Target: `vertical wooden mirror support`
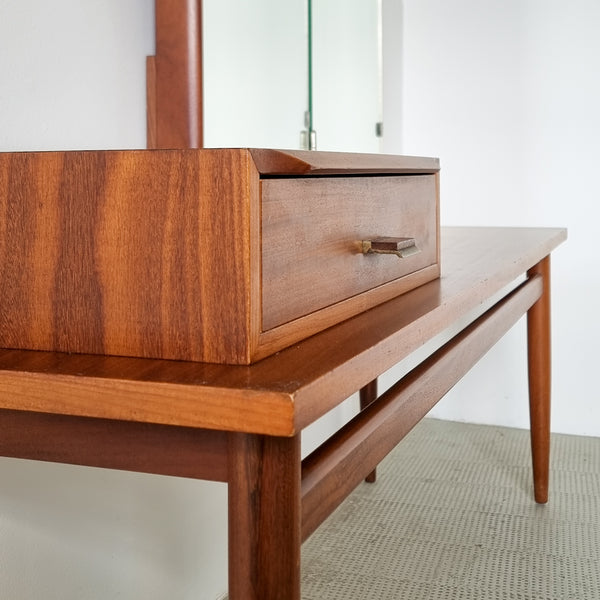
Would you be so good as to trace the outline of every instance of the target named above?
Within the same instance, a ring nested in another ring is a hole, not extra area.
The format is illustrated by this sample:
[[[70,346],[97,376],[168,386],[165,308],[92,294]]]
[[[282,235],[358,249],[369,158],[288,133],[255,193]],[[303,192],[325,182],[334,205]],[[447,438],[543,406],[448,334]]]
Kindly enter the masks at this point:
[[[155,0],[156,54],[147,58],[146,68],[147,80],[147,148],[199,148],[203,146],[202,81],[202,0]]]

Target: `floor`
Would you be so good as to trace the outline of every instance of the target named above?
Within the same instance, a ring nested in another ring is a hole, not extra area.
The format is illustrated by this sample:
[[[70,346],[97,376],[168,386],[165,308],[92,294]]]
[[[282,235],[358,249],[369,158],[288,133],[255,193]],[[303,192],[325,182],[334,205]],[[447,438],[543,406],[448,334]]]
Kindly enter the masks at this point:
[[[424,419],[379,466],[376,484],[362,484],[303,546],[302,600],[559,600],[600,600],[600,439],[560,435],[552,437],[550,501],[545,507],[533,501],[528,431]]]

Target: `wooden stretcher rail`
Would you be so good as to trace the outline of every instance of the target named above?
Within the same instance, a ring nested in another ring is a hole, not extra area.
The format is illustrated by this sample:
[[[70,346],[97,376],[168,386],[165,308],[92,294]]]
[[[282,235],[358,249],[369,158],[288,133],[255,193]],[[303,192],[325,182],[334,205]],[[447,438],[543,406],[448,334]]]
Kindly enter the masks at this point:
[[[132,471],[226,482],[227,478],[227,432],[220,431],[64,415],[58,415],[5,409],[0,411],[0,456]]]
[[[515,289],[404,377],[312,453],[302,462],[302,539],[309,537],[323,521],[425,415],[472,367],[540,298],[543,288],[543,276],[535,275]]]

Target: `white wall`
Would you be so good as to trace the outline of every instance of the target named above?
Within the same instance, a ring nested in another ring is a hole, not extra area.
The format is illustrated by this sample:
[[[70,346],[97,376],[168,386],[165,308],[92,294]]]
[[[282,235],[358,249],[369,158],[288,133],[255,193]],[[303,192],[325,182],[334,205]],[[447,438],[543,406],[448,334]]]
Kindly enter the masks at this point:
[[[408,154],[440,156],[442,167],[441,210],[443,224],[539,226],[567,226],[570,239],[553,254],[553,341],[554,385],[552,427],[554,431],[600,436],[600,403],[594,381],[600,325],[596,310],[598,304],[600,260],[597,250],[597,225],[600,215],[596,172],[600,163],[600,76],[600,3],[595,0],[404,0],[404,32],[402,72],[403,131],[386,129],[386,142]],[[523,326],[521,322],[433,411],[433,415],[451,419],[528,427]]]
[[[144,55],[154,53],[153,0],[88,0],[81,2],[74,0],[0,0],[0,151],[76,148],[80,149],[138,147],[145,147],[145,86]]]

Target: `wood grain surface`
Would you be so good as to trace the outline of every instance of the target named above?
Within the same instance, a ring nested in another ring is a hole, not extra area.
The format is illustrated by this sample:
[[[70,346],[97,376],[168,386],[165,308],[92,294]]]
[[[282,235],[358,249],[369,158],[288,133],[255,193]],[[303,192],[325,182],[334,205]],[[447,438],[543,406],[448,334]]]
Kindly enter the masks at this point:
[[[230,435],[229,448],[228,523],[229,551],[229,595],[231,599],[250,600],[300,600],[301,496],[300,436],[284,438],[235,433]]]
[[[214,151],[160,151],[29,153],[0,155],[0,338],[0,347],[197,360],[247,362],[250,313],[251,251],[250,228],[251,206],[258,206],[258,174],[250,168],[247,151],[239,150]]]
[[[421,270],[437,263],[437,200],[434,174],[407,177],[307,178],[267,180],[262,183],[262,272],[263,276],[262,309],[263,330],[269,329]],[[419,252],[402,260],[394,255],[364,255],[360,242],[380,236],[407,236],[415,238]],[[390,298],[400,292],[390,290]]]
[[[480,310],[484,302],[499,292],[545,257],[567,237],[564,229],[449,228],[442,231],[442,252],[444,257],[442,277],[314,336],[252,366],[235,366],[158,360],[6,350],[0,352],[0,406],[5,408],[179,425],[281,435],[294,435],[456,321]]]
[[[549,479],[551,404],[551,292],[550,288],[551,278],[551,259],[550,254],[528,271],[530,277],[541,276],[544,288],[542,296],[528,313],[527,321],[529,386],[531,441],[535,499],[539,503],[546,503],[548,499]]]
[[[23,411],[0,410],[0,456],[12,456],[26,459],[70,464],[203,479],[223,482],[227,480],[227,434],[220,431],[101,419]]]
[[[251,149],[252,158],[261,174],[268,177],[287,176],[306,176],[343,175],[349,172],[357,174],[428,174],[437,173],[440,169],[440,161],[436,158],[390,155],[292,150],[258,149]]]
[[[322,268],[322,260],[305,260],[302,280],[293,288],[288,285],[288,263],[271,269],[269,260],[284,256],[280,242],[275,243],[269,226],[263,230],[261,184],[268,190],[284,184],[287,206],[296,217],[283,224],[283,238],[304,235],[295,231],[309,207],[296,193],[282,182],[266,180],[286,164],[293,176],[299,161],[297,155],[279,151],[217,149],[209,150],[180,150],[14,153],[0,155],[0,347],[238,364],[249,364],[439,275],[438,261],[421,269],[417,263],[429,255],[427,244],[437,243],[437,186],[431,185],[419,194],[407,184],[383,194],[384,178],[371,174],[351,179],[341,195],[337,178],[320,179],[318,174],[326,164],[336,163],[338,172],[357,174],[368,164],[375,168],[378,156],[313,153],[304,181],[310,190],[317,188],[338,202],[326,214],[314,216],[316,225],[338,231],[340,214],[347,223],[364,221],[365,210],[381,222],[388,210],[396,218],[401,211],[407,220],[419,209],[424,252],[402,264],[416,263],[409,276],[400,280],[398,270],[383,277],[368,277],[385,261],[365,260],[351,248],[338,272],[338,284]],[[432,159],[381,158],[381,170],[396,169],[398,181],[413,181],[401,175],[409,165],[417,169],[432,168]],[[362,282],[337,295],[323,293],[354,277],[351,271],[364,262]],[[306,303],[321,289],[319,302]],[[260,156],[261,174],[253,156]],[[426,181],[438,175],[423,175]]]
[[[455,229],[443,232],[444,269],[442,277],[346,321],[254,365],[242,366],[20,350],[0,350],[0,455],[213,479],[228,482],[229,594],[232,599],[300,599],[300,544],[408,431],[515,321],[528,311],[530,390],[535,497],[539,503],[547,500],[549,443],[549,255],[567,236],[563,229]],[[363,395],[364,410],[302,461],[300,431],[361,387],[370,386],[377,376],[460,319],[463,329],[377,399]]]
[[[538,276],[526,281],[439,349],[389,389],[303,461],[303,538],[308,537],[332,511],[431,409],[522,316],[542,296],[543,278]]]
[[[202,58],[202,0],[155,0],[155,23],[156,55],[147,58],[147,112],[148,148],[201,148],[203,144],[203,106],[202,95],[203,91]]]

